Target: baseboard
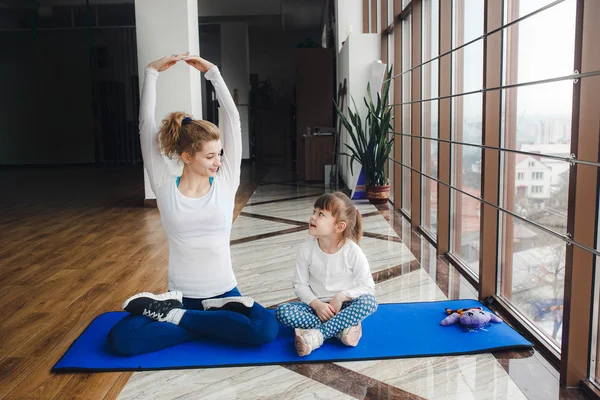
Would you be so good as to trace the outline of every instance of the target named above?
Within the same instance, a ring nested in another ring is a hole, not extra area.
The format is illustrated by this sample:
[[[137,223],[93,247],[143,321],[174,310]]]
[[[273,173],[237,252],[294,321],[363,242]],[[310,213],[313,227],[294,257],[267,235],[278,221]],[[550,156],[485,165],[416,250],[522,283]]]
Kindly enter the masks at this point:
[[[155,199],[144,199],[144,207],[147,208],[157,208],[157,200]]]
[[[582,391],[591,399],[600,399],[600,390],[588,380],[583,380],[585,381],[581,381],[579,386]]]

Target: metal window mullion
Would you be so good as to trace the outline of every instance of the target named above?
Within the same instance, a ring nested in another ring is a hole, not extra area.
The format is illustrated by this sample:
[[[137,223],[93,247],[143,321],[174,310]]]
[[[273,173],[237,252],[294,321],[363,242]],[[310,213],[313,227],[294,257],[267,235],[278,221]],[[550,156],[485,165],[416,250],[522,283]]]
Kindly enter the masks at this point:
[[[600,256],[600,251],[575,241],[568,236],[563,235],[518,215],[510,211],[486,201],[479,197],[475,196],[456,187],[441,181],[400,162],[392,158],[388,158],[392,161],[419,174],[435,181],[441,184],[470,197],[480,202],[512,216],[517,219],[534,226],[541,230],[562,240],[568,245],[572,244],[595,255]]]
[[[464,96],[481,93],[482,94],[488,91],[500,90],[516,88],[541,84],[551,83],[569,80],[574,80],[576,84],[582,78],[596,76],[600,75],[600,70],[583,73],[575,73],[573,74],[555,78],[550,78],[542,80],[506,85],[488,88],[484,88],[468,92],[466,92],[433,98],[427,99],[416,100],[409,102],[394,104],[391,105],[397,106],[406,105],[414,103],[424,102]]]
[[[578,159],[573,156],[569,157],[564,157],[541,153],[528,152],[520,150],[496,147],[464,142],[448,140],[439,138],[415,136],[394,131],[393,133],[396,135],[411,137],[417,137],[420,139],[430,140],[452,144],[468,146],[483,149],[493,150],[506,152],[551,159],[559,161],[567,162],[571,164],[578,164],[600,168],[600,163]]]

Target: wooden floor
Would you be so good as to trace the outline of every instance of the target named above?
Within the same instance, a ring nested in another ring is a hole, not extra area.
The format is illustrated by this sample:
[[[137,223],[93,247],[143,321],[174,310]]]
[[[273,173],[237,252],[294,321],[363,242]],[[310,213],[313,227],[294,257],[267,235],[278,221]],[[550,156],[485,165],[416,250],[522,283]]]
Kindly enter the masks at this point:
[[[0,321],[0,399],[53,398],[115,399],[132,373],[105,373],[51,374],[50,369],[97,314],[120,309],[123,301],[131,294],[142,291],[161,292],[167,290],[167,245],[157,209],[143,207],[143,175],[141,167],[80,167],[0,168],[0,287],[2,310]],[[254,167],[243,166],[242,183],[236,199],[236,217],[256,188],[257,173]]]

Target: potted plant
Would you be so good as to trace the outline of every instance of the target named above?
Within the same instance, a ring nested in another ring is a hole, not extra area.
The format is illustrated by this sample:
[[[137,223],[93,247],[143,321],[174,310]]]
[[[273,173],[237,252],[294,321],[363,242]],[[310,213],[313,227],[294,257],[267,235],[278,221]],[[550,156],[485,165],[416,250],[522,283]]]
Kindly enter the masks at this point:
[[[377,103],[373,102],[370,85],[367,85],[367,95],[364,99],[367,109],[367,114],[364,118],[364,126],[353,98],[354,112],[348,106],[348,119],[334,100],[334,102],[338,115],[352,140],[353,146],[346,145],[348,152],[342,152],[338,154],[350,157],[350,167],[352,172],[352,165],[355,159],[362,166],[366,180],[366,194],[370,202],[374,204],[382,204],[388,202],[390,191],[389,180],[386,175],[385,166],[393,146],[394,136],[388,137],[388,133],[392,130],[392,107],[388,103],[392,72],[392,66],[387,72],[381,93],[377,93]]]

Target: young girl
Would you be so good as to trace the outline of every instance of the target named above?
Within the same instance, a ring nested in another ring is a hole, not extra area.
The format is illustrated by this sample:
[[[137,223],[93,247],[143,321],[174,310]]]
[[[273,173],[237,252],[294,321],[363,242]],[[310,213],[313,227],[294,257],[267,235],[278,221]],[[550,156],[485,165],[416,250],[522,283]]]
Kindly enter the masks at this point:
[[[299,356],[305,356],[321,346],[324,341],[335,336],[347,346],[356,346],[362,335],[361,321],[377,310],[378,303],[374,295],[375,286],[367,259],[358,244],[362,234],[362,218],[357,209],[344,193],[324,194],[315,201],[313,213],[309,221],[309,233],[312,237],[307,240],[298,251],[296,262],[296,271],[293,283],[294,290],[301,302],[283,304],[277,307],[275,315],[280,323],[295,328],[295,345]]]
[[[246,344],[262,344],[272,340],[277,336],[278,325],[272,314],[250,298],[240,296],[232,267],[229,246],[235,198],[240,180],[240,169],[242,153],[240,120],[236,106],[217,67],[202,58],[187,53],[163,58],[153,62],[146,67],[140,107],[140,133],[143,159],[152,189],[155,194],[169,245],[168,292],[160,295],[144,292],[127,299],[122,307],[130,313],[109,332],[109,344],[112,351],[122,355],[132,355],[159,350],[182,342],[209,336]],[[182,60],[204,73],[206,78],[213,83],[222,110],[222,138],[218,128],[208,121],[196,120],[181,112],[169,113],[158,130],[155,123],[156,83],[160,73]],[[160,150],[167,156],[180,160],[184,165],[181,177],[172,176]]]

